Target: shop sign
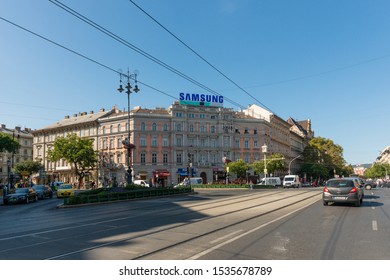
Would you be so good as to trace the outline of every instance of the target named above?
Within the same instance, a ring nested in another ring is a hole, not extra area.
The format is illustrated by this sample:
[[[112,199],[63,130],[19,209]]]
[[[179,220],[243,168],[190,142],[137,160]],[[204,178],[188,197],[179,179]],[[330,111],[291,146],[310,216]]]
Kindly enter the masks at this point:
[[[206,106],[204,107],[222,107],[223,105],[223,96],[221,95],[202,94],[192,93],[185,93],[181,92],[179,95],[180,104],[183,105]]]

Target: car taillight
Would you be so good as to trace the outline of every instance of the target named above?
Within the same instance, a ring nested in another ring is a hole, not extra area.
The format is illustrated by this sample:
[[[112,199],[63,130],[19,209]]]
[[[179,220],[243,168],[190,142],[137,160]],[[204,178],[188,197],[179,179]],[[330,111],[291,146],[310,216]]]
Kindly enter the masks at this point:
[[[349,193],[356,193],[357,192],[357,188],[355,187],[353,187],[350,191]]]
[[[323,192],[329,193],[329,189],[328,191],[327,187],[324,187]]]

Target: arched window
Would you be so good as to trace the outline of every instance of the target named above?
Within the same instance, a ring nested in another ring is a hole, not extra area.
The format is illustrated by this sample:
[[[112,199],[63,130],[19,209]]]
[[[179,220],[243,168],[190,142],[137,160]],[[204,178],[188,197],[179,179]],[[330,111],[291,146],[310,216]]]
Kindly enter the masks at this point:
[[[152,129],[153,131],[157,131],[157,124],[155,123],[152,124]]]

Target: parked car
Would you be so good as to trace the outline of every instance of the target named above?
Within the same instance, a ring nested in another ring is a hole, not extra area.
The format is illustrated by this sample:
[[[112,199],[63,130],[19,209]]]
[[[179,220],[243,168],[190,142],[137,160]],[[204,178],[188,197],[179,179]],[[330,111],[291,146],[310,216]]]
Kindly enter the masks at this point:
[[[299,176],[297,175],[286,175],[283,180],[283,187],[286,188],[290,188],[290,187],[294,188],[298,188],[302,186],[301,181],[300,183]]]
[[[144,180],[134,180],[133,183],[135,185],[139,185],[145,187],[150,187],[148,182]]]
[[[36,193],[33,188],[17,188],[13,190],[3,199],[4,204],[15,203],[28,203],[32,201],[37,201],[38,197]]]
[[[53,192],[51,188],[49,186],[45,185],[34,185],[32,188],[34,189],[38,197],[38,199],[52,198],[53,196]]]
[[[359,184],[355,178],[338,178],[334,179],[330,179],[326,184],[323,190],[323,204],[327,206],[329,202],[345,203],[354,204],[355,206],[359,206],[362,204],[364,195],[364,186]]]
[[[203,178],[201,177],[193,177],[189,178],[186,178],[180,183],[174,186],[174,188],[186,186],[192,185],[190,186],[197,185],[202,185],[203,183]]]
[[[368,180],[364,182],[364,187],[369,190],[373,188],[376,188],[377,186],[376,182],[372,180]]]
[[[57,198],[64,198],[72,196],[74,196],[75,190],[74,190],[72,185],[70,184],[62,184],[58,186],[57,191]]]
[[[260,182],[256,185],[266,185],[281,186],[282,184],[282,182],[280,178],[278,177],[264,177],[266,178],[262,178]]]

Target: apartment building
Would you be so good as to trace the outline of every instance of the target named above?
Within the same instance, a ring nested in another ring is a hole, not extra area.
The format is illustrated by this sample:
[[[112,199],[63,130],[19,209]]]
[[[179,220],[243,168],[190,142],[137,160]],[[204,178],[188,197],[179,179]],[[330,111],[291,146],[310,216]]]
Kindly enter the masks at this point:
[[[290,160],[303,151],[308,136],[297,133],[297,123],[290,123],[260,107],[252,106],[241,112],[215,104],[210,105],[203,102],[189,102],[176,101],[168,108],[157,108],[153,109],[134,107],[130,112],[119,110],[115,107],[108,111],[75,114],[46,127],[33,132],[34,138],[34,158],[42,160],[46,170],[46,179],[52,181],[75,182],[74,173],[65,161],[50,163],[45,156],[58,136],[64,136],[68,133],[75,133],[81,137],[90,137],[94,139],[95,148],[98,152],[99,160],[96,169],[88,174],[86,180],[95,181],[99,185],[124,184],[126,180],[126,170],[131,166],[133,180],[138,179],[148,180],[153,185],[164,187],[176,184],[188,176],[202,177],[204,184],[225,178],[225,162],[241,159],[248,163],[263,159],[264,155],[261,148],[265,143],[268,147],[268,154],[280,153]],[[123,143],[127,137],[134,146],[129,157]],[[299,160],[295,165],[299,168]]]
[[[0,183],[8,183],[8,175],[14,176],[12,170],[15,165],[22,161],[33,160],[33,137],[31,129],[27,128],[22,129],[21,127],[17,126],[14,128],[7,128],[5,124],[1,124],[0,132],[7,134],[19,142],[20,146],[19,150],[15,153],[9,153],[5,152],[0,154]],[[14,180],[20,179],[15,177]]]

